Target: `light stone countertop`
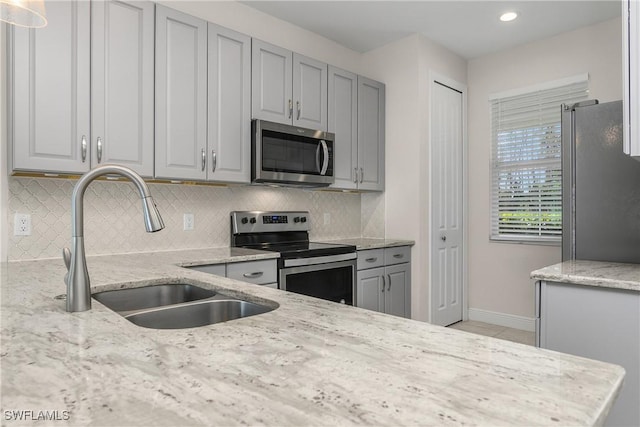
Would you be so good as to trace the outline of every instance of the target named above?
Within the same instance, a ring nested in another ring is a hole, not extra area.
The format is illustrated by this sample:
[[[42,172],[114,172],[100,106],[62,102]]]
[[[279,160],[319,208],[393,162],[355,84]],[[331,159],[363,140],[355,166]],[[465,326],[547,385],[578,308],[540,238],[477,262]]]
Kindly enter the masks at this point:
[[[142,329],[95,301],[91,311],[69,314],[54,296],[65,293],[63,261],[55,260],[3,263],[0,269],[1,327],[1,404],[3,425],[183,425],[261,425],[284,426],[332,425],[595,425],[602,424],[621,386],[625,371],[617,366],[303,296],[177,267],[202,262],[231,262],[238,259],[222,250],[203,254],[187,251],[88,257],[88,265],[94,291],[178,280],[279,307],[265,314],[199,328],[176,330]],[[60,422],[15,422],[11,411],[31,411],[31,420],[42,411],[57,412]]]
[[[640,264],[620,263],[603,262],[597,261],[575,260],[571,261],[567,261],[536,270],[531,273],[532,279],[599,287],[621,289],[640,292]]]
[[[323,242],[327,243],[340,244],[352,245],[356,246],[357,250],[361,250],[376,249],[388,247],[409,246],[413,246],[416,242],[412,240],[391,239],[377,238],[351,238],[349,239],[328,240]]]

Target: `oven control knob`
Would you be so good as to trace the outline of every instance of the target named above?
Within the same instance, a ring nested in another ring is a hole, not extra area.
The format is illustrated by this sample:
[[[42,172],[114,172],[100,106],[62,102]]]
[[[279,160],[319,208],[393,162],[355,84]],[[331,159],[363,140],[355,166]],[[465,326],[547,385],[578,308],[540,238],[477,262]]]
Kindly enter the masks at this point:
[[[242,225],[243,224],[247,224],[248,223],[248,219],[247,217],[243,217],[241,220]]]
[[[307,218],[305,217],[301,217],[300,220],[300,222],[305,223],[307,220]]]
[[[254,217],[255,218],[251,218],[250,221],[251,224],[255,224],[256,222],[256,218]]]
[[[294,223],[297,223],[301,221],[300,217],[294,217]]]

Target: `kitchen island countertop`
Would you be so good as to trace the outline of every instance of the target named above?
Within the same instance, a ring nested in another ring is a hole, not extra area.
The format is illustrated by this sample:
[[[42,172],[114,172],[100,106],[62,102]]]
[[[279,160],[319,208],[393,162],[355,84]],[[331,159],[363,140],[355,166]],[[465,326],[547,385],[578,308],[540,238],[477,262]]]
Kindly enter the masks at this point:
[[[606,262],[598,261],[576,260],[571,260],[549,266],[532,272],[531,278],[537,280],[543,280],[556,282],[616,289],[621,289],[640,292],[640,264]]]
[[[279,307],[265,314],[199,328],[176,330],[141,329],[95,301],[90,312],[65,313],[64,302],[53,298],[65,292],[63,280],[65,268],[61,259],[4,263],[0,269],[1,324],[2,328],[1,373],[3,425],[53,424],[35,420],[38,415],[55,414],[61,419],[55,425],[328,425],[601,425],[621,386],[624,374],[622,367],[320,300],[182,268],[196,263],[233,262],[232,254],[193,254],[170,252],[87,257],[93,291],[140,286],[175,280],[217,290]]]

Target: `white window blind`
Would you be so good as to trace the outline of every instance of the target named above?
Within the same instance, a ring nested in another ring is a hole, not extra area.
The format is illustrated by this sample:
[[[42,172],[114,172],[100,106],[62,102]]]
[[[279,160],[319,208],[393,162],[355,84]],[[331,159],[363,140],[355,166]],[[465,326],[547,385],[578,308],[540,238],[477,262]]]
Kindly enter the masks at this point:
[[[570,104],[588,99],[588,76],[584,75],[532,88],[491,97],[492,171],[491,239],[530,242],[551,242],[560,241],[562,232],[561,153],[561,103]]]

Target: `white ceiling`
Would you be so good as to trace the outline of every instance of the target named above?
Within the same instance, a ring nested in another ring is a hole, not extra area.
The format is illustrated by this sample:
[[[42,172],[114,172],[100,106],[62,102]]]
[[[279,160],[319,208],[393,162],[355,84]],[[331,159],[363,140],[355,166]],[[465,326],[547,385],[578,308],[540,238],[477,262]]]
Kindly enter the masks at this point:
[[[325,1],[305,0],[301,1],[241,1],[246,5],[326,37],[358,52],[365,52],[414,33],[420,33],[465,58],[470,59],[551,36],[616,17],[621,15],[620,0],[590,1],[481,1]],[[501,23],[498,18],[504,11],[516,10],[520,15],[514,22]]]

